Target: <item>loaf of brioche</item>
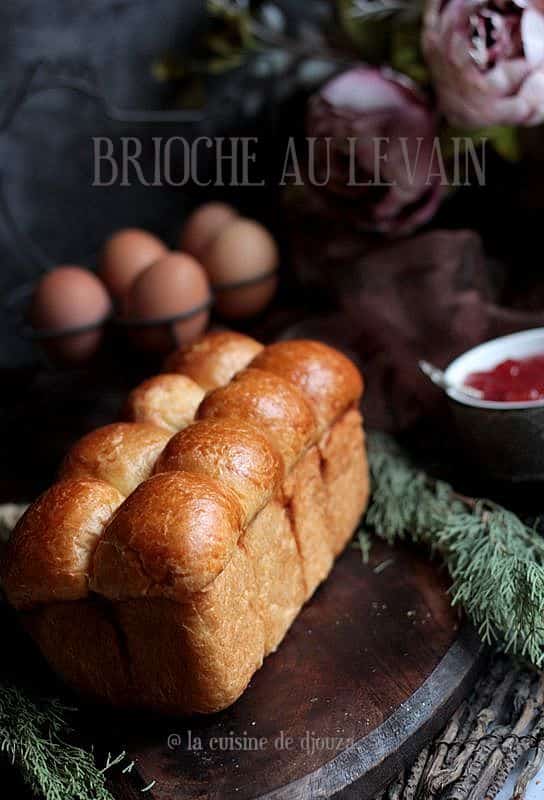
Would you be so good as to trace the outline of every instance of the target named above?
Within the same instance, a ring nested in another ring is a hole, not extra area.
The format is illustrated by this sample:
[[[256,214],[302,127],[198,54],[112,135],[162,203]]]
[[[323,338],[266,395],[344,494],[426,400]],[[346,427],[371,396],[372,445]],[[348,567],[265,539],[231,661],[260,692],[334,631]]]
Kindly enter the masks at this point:
[[[112,704],[173,713],[214,712],[237,700],[266,656],[278,646],[298,612],[330,570],[334,559],[347,543],[367,503],[368,477],[359,405],[363,382],[357,368],[343,355],[316,341],[288,341],[265,347],[243,335],[223,332],[208,334],[201,342],[168,358],[165,373],[147,380],[129,395],[124,411],[125,421],[103,427],[83,437],[64,458],[59,481],[32,504],[18,524],[9,543],[2,566],[2,584],[8,600],[16,608],[53,669],[79,691]]]

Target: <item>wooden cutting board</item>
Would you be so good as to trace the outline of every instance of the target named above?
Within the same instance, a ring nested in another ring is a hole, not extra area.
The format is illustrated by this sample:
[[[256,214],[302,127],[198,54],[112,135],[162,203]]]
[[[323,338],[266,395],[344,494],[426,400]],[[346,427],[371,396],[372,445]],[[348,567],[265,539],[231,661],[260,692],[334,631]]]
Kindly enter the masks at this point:
[[[360,551],[349,548],[337,563],[331,575],[300,614],[277,652],[268,658],[240,700],[222,713],[183,720],[116,716],[114,736],[127,751],[129,760],[136,760],[134,771],[117,786],[117,794],[125,800],[146,797],[155,800],[250,800],[261,798],[280,800],[338,796],[360,800],[374,797],[417,753],[426,741],[436,735],[473,684],[483,659],[482,648],[473,630],[450,608],[446,576],[414,550],[376,545],[369,565],[362,565]],[[141,787],[156,783],[142,796]]]

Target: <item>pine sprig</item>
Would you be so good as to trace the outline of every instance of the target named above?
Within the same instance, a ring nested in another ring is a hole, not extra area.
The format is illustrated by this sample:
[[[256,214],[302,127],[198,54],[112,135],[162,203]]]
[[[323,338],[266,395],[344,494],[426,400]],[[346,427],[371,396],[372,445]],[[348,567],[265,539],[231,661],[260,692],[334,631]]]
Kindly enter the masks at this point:
[[[443,560],[452,579],[451,594],[453,604],[460,605],[478,630],[484,642],[501,646],[504,651],[525,659],[538,668],[544,667],[544,539],[514,514],[490,501],[474,501],[456,494],[450,485],[432,479],[416,468],[390,438],[378,433],[369,436],[369,455],[372,483],[372,499],[364,525],[391,544],[398,539],[406,539],[426,545]]]
[[[7,684],[0,686],[0,750],[18,770],[34,794],[47,800],[115,800],[106,787],[104,772],[97,768],[92,754],[66,741],[64,737],[70,731],[67,720],[71,709],[56,700],[41,699],[36,703],[20,688]]]

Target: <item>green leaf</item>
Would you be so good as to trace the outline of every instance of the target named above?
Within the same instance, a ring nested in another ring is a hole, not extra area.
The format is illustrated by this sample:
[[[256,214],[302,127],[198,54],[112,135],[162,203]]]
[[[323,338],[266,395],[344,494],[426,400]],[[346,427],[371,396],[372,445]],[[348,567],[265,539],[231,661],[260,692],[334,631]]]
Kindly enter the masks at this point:
[[[395,25],[391,35],[391,53],[390,58],[391,66],[397,71],[405,74],[418,84],[428,84],[430,79],[429,73],[421,49],[421,39],[420,20],[404,23],[399,20]]]
[[[514,162],[520,161],[522,154],[522,149],[519,131],[516,127],[498,126],[484,128],[473,130],[465,130],[451,126],[446,123],[441,130],[441,137],[442,151],[445,157],[451,157],[453,153],[453,146],[452,139],[457,138],[471,140],[478,146],[485,141],[504,159]]]
[[[249,6],[232,0],[210,0],[207,4],[208,22],[206,29],[196,42],[190,53],[186,57],[181,57],[174,53],[168,53],[159,61],[153,65],[153,74],[157,80],[189,81],[196,77],[221,74],[237,68],[258,48],[258,43],[253,33],[253,24]],[[203,95],[199,84],[194,90],[187,88],[186,93],[189,95],[193,93]]]
[[[387,58],[389,46],[390,25],[388,20],[380,17],[373,18],[358,17],[355,12],[356,0],[337,0],[337,16],[342,30],[348,41],[361,59],[370,63],[378,64],[384,62]]]
[[[358,54],[360,58],[371,63],[388,65],[422,82],[428,77],[420,50],[421,22],[421,8],[418,0],[337,0],[336,5],[338,19],[343,32]]]
[[[505,159],[514,162],[520,161],[522,153],[520,138],[518,129],[514,127],[495,127],[484,129],[480,132],[482,138],[488,138],[495,151]]]

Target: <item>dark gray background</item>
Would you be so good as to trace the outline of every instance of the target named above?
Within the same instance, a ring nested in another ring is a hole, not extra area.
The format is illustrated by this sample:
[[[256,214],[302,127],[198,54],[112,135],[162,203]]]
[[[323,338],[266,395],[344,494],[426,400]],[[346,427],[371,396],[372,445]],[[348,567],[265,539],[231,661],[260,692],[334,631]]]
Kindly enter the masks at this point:
[[[44,266],[67,261],[92,265],[99,244],[110,231],[125,224],[142,225],[166,236],[183,216],[184,192],[134,187],[92,188],[92,135],[191,135],[191,127],[173,123],[165,125],[114,124],[108,120],[101,105],[73,91],[54,87],[66,80],[82,80],[97,86],[107,102],[124,109],[159,109],[173,106],[172,86],[155,81],[151,66],[166,50],[185,48],[204,17],[203,0],[48,0],[5,0],[0,6],[0,125],[0,173],[2,200],[0,211],[0,291],[2,299],[2,329],[0,333],[0,365],[14,363],[28,355],[28,349],[14,332],[12,311],[14,290],[31,281]],[[33,78],[23,103],[19,96],[30,74]],[[51,87],[36,94],[39,87]]]
[[[145,142],[154,137],[243,134],[259,134],[263,169],[272,172],[280,114],[277,96],[285,82],[253,77],[244,69],[210,86],[204,121],[188,123],[176,100],[177,86],[158,82],[153,75],[153,66],[167,51],[185,53],[206,21],[204,0],[35,0],[3,0],[0,11],[0,366],[24,364],[36,357],[31,345],[21,337],[19,319],[24,299],[40,271],[59,263],[80,263],[92,267],[105,236],[126,224],[145,227],[172,242],[188,209],[207,196],[193,187],[176,188],[139,186],[102,188],[93,187],[92,136],[110,136],[117,144],[123,136],[136,136]],[[248,189],[221,199],[233,200],[245,211],[274,226],[275,212],[268,188],[256,197]],[[277,0],[286,13],[288,31],[330,7],[322,0],[310,0],[302,6],[294,0]],[[74,81],[96,90],[106,106],[119,110],[150,112],[145,122],[112,121],[102,103],[65,87]],[[294,114],[285,114],[291,131]],[[168,116],[157,122],[157,112]]]

